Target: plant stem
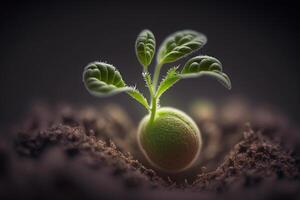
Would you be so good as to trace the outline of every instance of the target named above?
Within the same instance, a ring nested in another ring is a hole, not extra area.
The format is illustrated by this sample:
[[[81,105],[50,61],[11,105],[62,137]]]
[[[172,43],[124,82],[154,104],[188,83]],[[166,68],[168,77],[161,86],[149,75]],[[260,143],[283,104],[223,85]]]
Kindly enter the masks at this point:
[[[154,121],[157,107],[157,100],[155,96],[152,97],[151,106],[151,110],[150,123],[152,123]]]
[[[151,98],[154,96],[153,86],[151,81],[152,81],[150,76],[148,72],[149,71],[144,71],[144,74],[143,72],[144,79],[146,83],[149,90],[149,91]]]
[[[156,91],[159,77],[161,68],[163,64],[164,63],[158,63],[155,68],[152,84],[152,92],[151,97],[152,95],[151,106],[151,110],[150,123],[152,123],[154,121],[157,108],[157,102]]]
[[[153,79],[153,88],[154,92],[156,92],[156,88],[157,86],[160,73],[161,68],[163,64],[164,63],[158,63],[155,68]]]
[[[151,110],[150,123],[152,123],[154,121],[157,108],[157,102],[156,91],[159,77],[161,68],[163,64],[164,63],[158,63],[155,68],[152,84],[152,91],[153,89],[152,93],[151,106]]]

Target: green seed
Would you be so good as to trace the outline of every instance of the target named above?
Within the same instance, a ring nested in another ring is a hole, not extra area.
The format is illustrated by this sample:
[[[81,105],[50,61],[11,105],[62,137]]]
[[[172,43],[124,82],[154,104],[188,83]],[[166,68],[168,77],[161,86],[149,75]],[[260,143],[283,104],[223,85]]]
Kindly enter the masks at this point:
[[[200,132],[197,126],[191,118],[180,110],[167,107],[159,109],[153,122],[149,123],[150,115],[147,116],[141,121],[138,132],[138,141],[141,149],[148,160],[152,165],[161,170],[171,172],[178,172],[186,169],[192,165],[198,157],[202,144]]]

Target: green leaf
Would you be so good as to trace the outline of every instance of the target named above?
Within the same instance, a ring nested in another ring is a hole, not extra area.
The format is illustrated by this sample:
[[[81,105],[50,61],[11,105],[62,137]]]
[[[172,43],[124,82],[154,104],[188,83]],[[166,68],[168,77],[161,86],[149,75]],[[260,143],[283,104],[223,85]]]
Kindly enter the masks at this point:
[[[166,76],[165,77],[161,82],[157,90],[156,97],[158,98],[166,91],[176,83],[180,78],[180,77],[177,71],[178,67],[174,67],[170,69],[169,69]]]
[[[141,104],[148,110],[150,110],[150,108],[146,98],[136,89],[134,88],[132,88],[132,90],[127,92],[129,95]]]
[[[229,78],[226,74],[222,72],[222,66],[221,62],[217,59],[213,57],[207,56],[197,56],[195,57],[190,59],[185,65],[180,74],[181,79],[182,78],[192,78],[207,75],[217,79],[217,80],[223,84],[226,88],[231,89],[231,82]]]
[[[85,86],[89,92],[93,95],[102,97],[107,96],[108,96],[132,90],[130,87],[127,87],[121,76],[121,75],[117,69],[112,65],[102,62],[95,62],[88,64],[85,68],[83,74],[83,79]]]
[[[155,38],[153,34],[150,30],[143,30],[138,36],[135,43],[135,49],[137,57],[140,63],[146,68],[149,66],[153,58],[155,52],[155,48],[156,44]]]
[[[158,54],[157,59],[158,63],[168,63],[173,62],[182,58],[199,49],[205,45],[207,41],[207,39],[205,35],[192,30],[183,30],[174,33],[167,37],[162,44],[158,52]]]
[[[118,93],[125,92],[144,106],[149,110],[149,106],[147,101],[143,95],[139,91],[133,87],[127,86],[123,80],[118,70],[113,66],[109,64],[102,62],[94,62],[87,65],[84,70],[83,75],[83,79],[85,86],[89,92],[93,95],[100,97],[110,96]]]

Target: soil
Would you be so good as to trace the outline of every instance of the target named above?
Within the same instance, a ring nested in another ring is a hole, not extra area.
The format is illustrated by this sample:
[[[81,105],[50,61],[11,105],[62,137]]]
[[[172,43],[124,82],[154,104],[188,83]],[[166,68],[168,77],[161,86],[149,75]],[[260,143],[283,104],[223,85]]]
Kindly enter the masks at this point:
[[[241,99],[233,99],[218,107],[209,103],[199,103],[192,105],[190,113],[197,123],[201,131],[204,143],[198,162],[190,170],[177,174],[167,174],[153,168],[145,159],[138,148],[135,135],[137,124],[132,121],[130,115],[117,105],[110,105],[90,107],[73,106],[66,104],[52,106],[41,103],[35,104],[22,122],[14,126],[11,132],[4,133],[0,141],[0,199],[174,199],[300,199],[300,135],[299,130],[292,125],[286,117],[273,108],[266,106],[251,105]]]

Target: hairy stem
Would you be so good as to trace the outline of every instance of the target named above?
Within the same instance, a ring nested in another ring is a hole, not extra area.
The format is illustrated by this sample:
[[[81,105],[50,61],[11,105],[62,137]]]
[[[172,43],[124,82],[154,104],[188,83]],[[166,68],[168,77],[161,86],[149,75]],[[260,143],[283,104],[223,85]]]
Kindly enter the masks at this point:
[[[152,94],[154,94],[150,96],[152,96],[151,105],[151,111],[150,109],[151,114],[150,119],[150,123],[152,123],[154,121],[157,108],[157,102],[156,91],[159,78],[161,68],[163,64],[164,63],[158,63],[155,68],[152,84],[152,90],[153,88]]]
[[[152,123],[154,121],[157,107],[157,100],[155,96],[152,97],[151,110],[150,123]]]
[[[149,91],[151,98],[154,96],[155,96],[153,89],[152,81],[150,76],[148,72],[149,71],[144,71],[143,74],[144,79],[149,90]]]
[[[160,73],[161,68],[163,64],[162,63],[158,63],[155,68],[153,79],[153,84],[154,92],[156,92],[156,88],[157,86]]]

